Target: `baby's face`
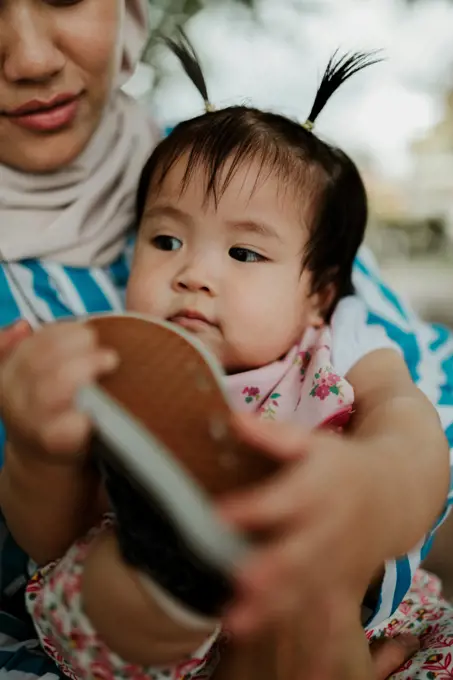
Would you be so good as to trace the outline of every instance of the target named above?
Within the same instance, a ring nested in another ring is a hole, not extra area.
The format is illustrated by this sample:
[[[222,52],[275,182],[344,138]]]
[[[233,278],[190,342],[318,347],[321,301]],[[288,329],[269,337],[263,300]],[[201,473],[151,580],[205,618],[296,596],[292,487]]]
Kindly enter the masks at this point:
[[[217,206],[211,197],[206,201],[205,180],[202,172],[196,174],[182,194],[181,183],[187,160],[181,159],[168,174],[161,189],[150,191],[140,228],[127,297],[127,309],[174,322],[195,335],[214,353],[226,371],[232,373],[266,365],[284,355],[300,337],[306,327],[320,322],[315,296],[310,297],[310,273],[301,271],[302,259],[308,233],[291,191],[286,191],[266,172],[257,180],[259,166],[254,164],[238,169]]]

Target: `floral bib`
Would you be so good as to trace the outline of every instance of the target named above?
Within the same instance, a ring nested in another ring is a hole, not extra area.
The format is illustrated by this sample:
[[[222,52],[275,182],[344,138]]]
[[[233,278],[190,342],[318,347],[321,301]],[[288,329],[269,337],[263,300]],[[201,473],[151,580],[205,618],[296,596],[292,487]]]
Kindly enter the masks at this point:
[[[319,329],[311,328],[307,330],[299,344],[292,348],[285,358],[261,368],[226,377],[226,385],[232,408],[237,411],[259,412],[265,419],[295,421],[309,428],[324,427],[340,428],[347,423],[352,412],[354,397],[352,386],[342,377],[335,372],[331,362],[331,334],[329,326]]]

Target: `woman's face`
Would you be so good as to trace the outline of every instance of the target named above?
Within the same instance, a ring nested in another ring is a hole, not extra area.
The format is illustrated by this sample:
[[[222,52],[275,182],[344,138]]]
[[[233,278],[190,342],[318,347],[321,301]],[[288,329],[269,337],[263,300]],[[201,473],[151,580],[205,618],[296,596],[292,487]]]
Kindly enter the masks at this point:
[[[28,172],[52,172],[72,162],[84,149],[97,127],[109,94],[115,67],[116,41],[118,33],[118,0],[0,0],[0,163]]]

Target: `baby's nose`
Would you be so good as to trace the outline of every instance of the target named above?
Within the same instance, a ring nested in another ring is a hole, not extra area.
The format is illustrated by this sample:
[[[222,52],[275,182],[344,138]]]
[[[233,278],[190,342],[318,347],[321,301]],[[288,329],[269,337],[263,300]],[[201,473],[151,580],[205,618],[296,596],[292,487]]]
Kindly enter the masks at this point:
[[[215,290],[214,276],[214,268],[207,258],[198,257],[187,264],[179,271],[175,279],[176,289],[180,291],[203,292],[213,294]]]
[[[176,282],[176,286],[178,290],[183,291],[190,291],[194,292],[201,291],[209,293],[211,292],[211,286],[205,281],[198,277],[188,276],[184,276],[179,278]]]

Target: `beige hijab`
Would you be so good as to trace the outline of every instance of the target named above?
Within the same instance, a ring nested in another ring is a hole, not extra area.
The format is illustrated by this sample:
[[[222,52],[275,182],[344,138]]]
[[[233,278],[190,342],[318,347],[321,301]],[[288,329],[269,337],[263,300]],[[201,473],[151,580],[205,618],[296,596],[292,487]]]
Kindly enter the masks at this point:
[[[123,250],[126,234],[133,222],[135,193],[141,168],[157,140],[155,128],[141,106],[119,89],[132,73],[146,42],[148,25],[146,0],[119,0],[121,11],[117,76],[112,93],[101,122],[89,145],[74,163],[62,170],[48,174],[26,174],[0,164],[0,259],[11,262],[29,258],[40,258],[78,267],[101,266],[111,263]]]

